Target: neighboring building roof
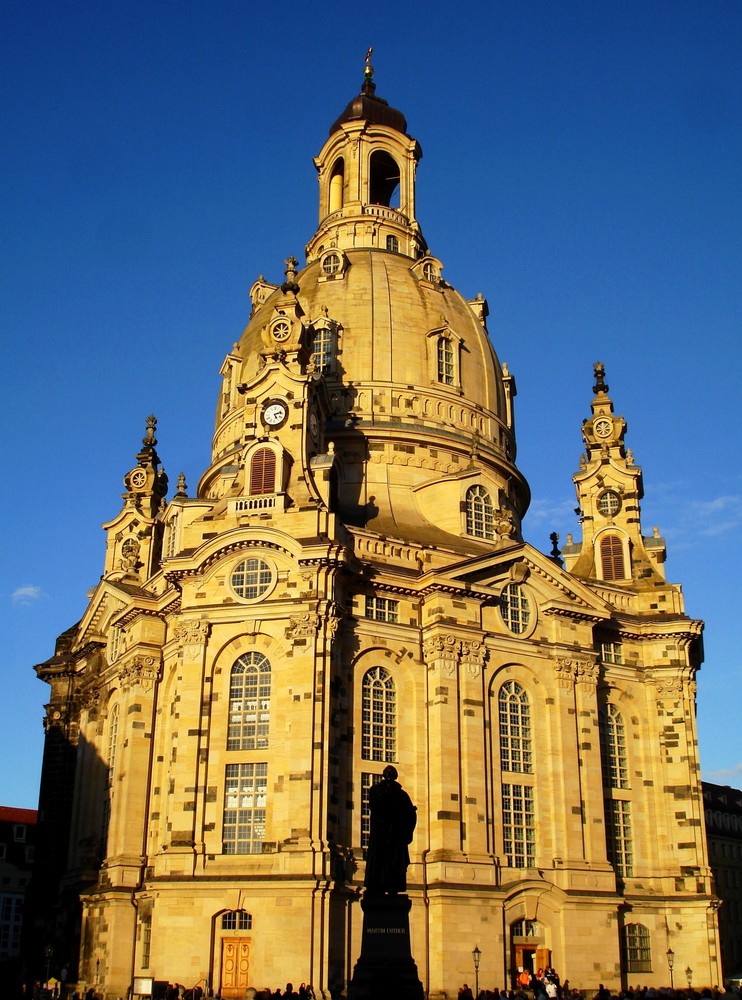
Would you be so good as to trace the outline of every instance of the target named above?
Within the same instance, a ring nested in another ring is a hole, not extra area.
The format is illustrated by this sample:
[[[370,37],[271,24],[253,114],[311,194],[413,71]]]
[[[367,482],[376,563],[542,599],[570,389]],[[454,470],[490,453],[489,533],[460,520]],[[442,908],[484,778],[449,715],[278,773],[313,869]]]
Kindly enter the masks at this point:
[[[37,811],[35,810],[4,806],[0,806],[0,822],[23,823],[29,825],[35,825],[37,821]]]

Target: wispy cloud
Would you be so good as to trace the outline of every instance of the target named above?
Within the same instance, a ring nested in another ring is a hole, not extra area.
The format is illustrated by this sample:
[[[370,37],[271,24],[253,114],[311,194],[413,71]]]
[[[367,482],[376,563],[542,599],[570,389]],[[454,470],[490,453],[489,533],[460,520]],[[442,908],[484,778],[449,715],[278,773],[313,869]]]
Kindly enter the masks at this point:
[[[742,761],[727,768],[723,768],[707,772],[703,772],[703,778],[713,783],[728,785],[739,788],[742,781]]]
[[[524,523],[526,532],[534,527],[545,525],[551,530],[558,528],[565,523],[576,524],[574,511],[575,501],[566,500],[557,502],[547,499],[537,499],[533,500],[526,515]]]
[[[742,494],[725,494],[705,499],[693,499],[688,496],[688,492],[682,488],[673,494],[669,493],[662,498],[661,525],[663,535],[673,539],[675,544],[693,545],[703,538],[715,538],[739,531],[742,526]],[[656,510],[659,514],[657,502],[646,504],[650,513],[648,519],[644,518],[645,523],[654,523],[653,518]]]
[[[736,495],[725,495],[710,500],[691,503],[690,508],[690,514],[696,522],[700,534],[706,536],[715,536],[737,530],[742,524],[742,496]]]
[[[44,596],[42,590],[39,586],[31,584],[28,584],[17,587],[11,596],[11,601],[14,605],[21,606],[29,606],[36,603]]]

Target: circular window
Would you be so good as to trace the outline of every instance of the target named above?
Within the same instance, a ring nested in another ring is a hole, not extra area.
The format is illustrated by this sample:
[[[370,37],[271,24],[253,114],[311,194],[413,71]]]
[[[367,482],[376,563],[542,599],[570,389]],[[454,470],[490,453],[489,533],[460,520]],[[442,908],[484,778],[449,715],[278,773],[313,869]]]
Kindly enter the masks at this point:
[[[232,588],[237,596],[246,600],[255,600],[265,595],[272,585],[274,577],[273,570],[269,564],[262,559],[252,558],[240,562],[232,573],[230,580]]]
[[[341,257],[336,253],[329,253],[324,259],[322,263],[322,269],[325,274],[334,274],[340,271],[341,267]]]
[[[614,516],[621,509],[621,501],[618,493],[612,490],[607,490],[599,497],[598,504],[598,509],[601,514],[606,517]]]
[[[530,603],[521,585],[512,583],[505,586],[500,596],[500,609],[503,621],[506,627],[515,634],[522,634],[528,629],[531,621]]]
[[[272,333],[274,340],[281,342],[287,340],[290,334],[290,327],[287,321],[283,320],[276,322],[272,329]]]

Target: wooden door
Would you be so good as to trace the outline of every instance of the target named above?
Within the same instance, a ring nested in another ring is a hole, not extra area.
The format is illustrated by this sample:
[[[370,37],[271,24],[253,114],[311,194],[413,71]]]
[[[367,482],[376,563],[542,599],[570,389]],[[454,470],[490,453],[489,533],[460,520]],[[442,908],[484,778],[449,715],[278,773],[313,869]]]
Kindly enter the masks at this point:
[[[244,938],[222,938],[222,947],[221,978],[220,993],[223,998],[232,998],[243,997],[249,984],[249,940]]]

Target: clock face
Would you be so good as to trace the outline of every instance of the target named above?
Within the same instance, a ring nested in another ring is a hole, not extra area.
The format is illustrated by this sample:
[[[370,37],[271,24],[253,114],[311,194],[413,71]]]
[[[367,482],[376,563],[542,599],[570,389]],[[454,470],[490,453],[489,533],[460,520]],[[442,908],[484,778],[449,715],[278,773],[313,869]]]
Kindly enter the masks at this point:
[[[266,424],[274,427],[280,425],[286,419],[287,413],[287,407],[281,402],[273,402],[267,405],[263,413],[263,419]]]
[[[594,422],[594,432],[597,437],[603,438],[607,438],[611,436],[613,429],[613,422],[607,418],[600,418]]]
[[[319,423],[316,414],[312,412],[309,418],[309,428],[310,434],[313,439],[317,439],[319,428]]]
[[[140,469],[137,469],[131,473],[130,480],[131,486],[135,489],[141,489],[146,485],[147,477],[145,471]]]

